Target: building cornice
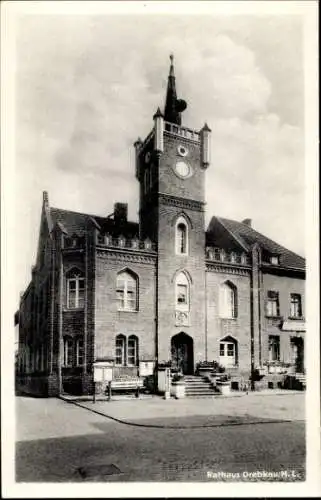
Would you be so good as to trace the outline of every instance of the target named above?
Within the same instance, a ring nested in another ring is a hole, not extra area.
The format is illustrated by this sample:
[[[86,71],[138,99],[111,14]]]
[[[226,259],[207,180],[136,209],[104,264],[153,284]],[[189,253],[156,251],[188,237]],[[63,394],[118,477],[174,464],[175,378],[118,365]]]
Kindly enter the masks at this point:
[[[240,267],[238,266],[225,264],[221,264],[217,262],[213,263],[215,262],[206,261],[206,272],[211,272],[226,273],[230,274],[246,276],[250,276],[251,268],[250,266],[244,266]]]
[[[298,276],[303,279],[305,279],[306,273],[305,269],[296,268],[292,267],[284,267],[275,265],[271,265],[266,263],[262,263],[260,267],[261,270],[263,274],[269,274],[283,276],[290,276],[288,277]]]
[[[168,205],[173,206],[184,209],[188,209],[196,211],[204,211],[205,207],[205,203],[197,200],[181,198],[181,197],[174,196],[163,193],[159,193],[158,198],[159,202]]]
[[[131,262],[147,264],[156,264],[156,257],[157,257],[155,253],[147,252],[141,252],[126,250],[121,250],[105,248],[96,248],[97,257],[115,261],[118,261],[122,263],[127,262]]]

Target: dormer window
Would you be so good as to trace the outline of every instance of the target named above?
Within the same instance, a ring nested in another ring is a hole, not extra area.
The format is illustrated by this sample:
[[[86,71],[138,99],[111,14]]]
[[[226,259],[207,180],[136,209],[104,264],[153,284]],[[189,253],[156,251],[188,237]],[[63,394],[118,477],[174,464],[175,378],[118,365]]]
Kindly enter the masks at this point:
[[[270,259],[271,264],[276,265],[280,264],[279,263],[279,256],[277,255],[272,255]]]

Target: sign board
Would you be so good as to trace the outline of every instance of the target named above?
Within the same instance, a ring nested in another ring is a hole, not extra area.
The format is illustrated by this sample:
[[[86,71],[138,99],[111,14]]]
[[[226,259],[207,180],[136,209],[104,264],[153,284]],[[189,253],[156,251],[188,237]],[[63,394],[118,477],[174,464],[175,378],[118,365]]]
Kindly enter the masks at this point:
[[[94,382],[106,382],[112,380],[113,376],[112,378],[113,372],[112,367],[108,366],[104,366],[100,364],[99,366],[94,365],[93,370],[94,368]]]
[[[153,375],[154,371],[154,361],[140,361],[139,364],[139,375],[142,376],[148,376]]]
[[[100,366],[94,366],[94,382],[103,382],[104,378],[104,368]]]

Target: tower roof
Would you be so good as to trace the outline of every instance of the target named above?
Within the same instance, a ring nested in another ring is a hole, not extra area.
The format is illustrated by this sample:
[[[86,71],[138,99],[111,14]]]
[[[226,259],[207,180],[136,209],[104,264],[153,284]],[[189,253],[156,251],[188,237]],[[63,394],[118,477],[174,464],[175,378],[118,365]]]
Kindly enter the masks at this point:
[[[170,56],[170,67],[168,79],[166,99],[165,108],[165,113],[164,120],[181,126],[181,112],[185,110],[187,105],[185,101],[181,99],[177,99],[176,86],[174,68],[174,63],[173,65],[174,57],[172,53]]]

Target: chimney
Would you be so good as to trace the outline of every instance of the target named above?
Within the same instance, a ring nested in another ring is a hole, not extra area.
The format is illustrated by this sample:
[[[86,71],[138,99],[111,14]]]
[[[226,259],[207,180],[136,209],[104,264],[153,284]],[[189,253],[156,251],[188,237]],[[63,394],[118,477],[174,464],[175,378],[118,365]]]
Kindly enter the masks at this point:
[[[250,227],[252,227],[252,219],[248,218],[247,218],[243,220],[242,223]]]
[[[120,203],[118,202],[114,204],[114,220],[116,225],[127,222],[128,206],[128,204],[126,203]]]

